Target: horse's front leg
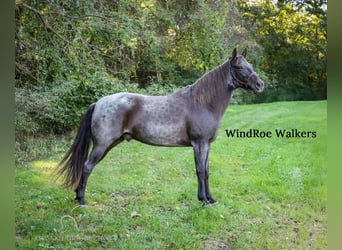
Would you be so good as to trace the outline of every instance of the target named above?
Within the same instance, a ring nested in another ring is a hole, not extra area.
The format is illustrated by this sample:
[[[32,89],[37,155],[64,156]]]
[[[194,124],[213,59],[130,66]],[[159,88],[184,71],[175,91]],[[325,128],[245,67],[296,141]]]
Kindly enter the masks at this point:
[[[194,151],[195,160],[196,168],[196,172],[198,180],[198,198],[201,202],[206,203],[215,203],[216,201],[212,198],[209,187],[209,158],[210,146],[209,142],[205,141],[196,141],[192,143],[192,144]]]
[[[214,200],[210,192],[209,183],[209,161],[207,161],[205,172],[205,190],[208,203],[212,204],[216,203],[216,202],[215,198]]]

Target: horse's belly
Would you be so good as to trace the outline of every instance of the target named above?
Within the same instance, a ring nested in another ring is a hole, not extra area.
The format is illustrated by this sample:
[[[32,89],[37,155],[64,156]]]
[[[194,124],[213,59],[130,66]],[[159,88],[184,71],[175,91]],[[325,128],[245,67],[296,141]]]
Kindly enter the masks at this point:
[[[185,127],[180,123],[170,123],[168,124],[155,121],[152,120],[145,123],[146,124],[141,124],[136,127],[133,132],[133,137],[138,140],[148,144],[166,146],[186,146],[190,145],[189,141],[185,132]]]

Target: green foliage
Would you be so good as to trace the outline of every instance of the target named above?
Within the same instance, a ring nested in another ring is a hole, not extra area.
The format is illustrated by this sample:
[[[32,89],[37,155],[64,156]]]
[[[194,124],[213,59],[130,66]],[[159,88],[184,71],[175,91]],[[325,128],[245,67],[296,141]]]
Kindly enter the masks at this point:
[[[264,50],[263,59],[260,66],[276,84],[271,89],[266,90],[271,100],[297,100],[326,99],[327,75],[326,71],[327,61],[327,52],[326,1],[265,1],[252,3],[241,1],[240,7],[246,22],[246,26],[254,32],[254,37]]]
[[[86,193],[88,208],[83,210],[73,202],[74,193],[60,188],[60,181],[54,182],[51,175],[54,168],[68,148],[72,141],[57,139],[51,142],[52,146],[50,152],[45,157],[17,168],[15,175],[15,216],[16,248],[21,249],[39,249],[43,248],[66,249],[280,249],[327,249],[327,243],[327,127],[326,101],[313,101],[311,102],[284,102],[250,105],[231,105],[223,117],[217,139],[212,145],[210,159],[210,178],[211,192],[219,203],[211,207],[202,207],[196,198],[197,185],[192,148],[183,148],[153,147],[134,141],[124,142],[113,148],[95,169],[90,178]],[[317,138],[227,138],[224,130],[233,128],[269,130],[291,128],[317,132]]]
[[[212,2],[198,1],[198,5],[187,14],[187,22],[184,23],[178,22],[175,29],[171,29],[168,31],[175,36],[175,45],[173,51],[169,51],[169,56],[175,59],[183,69],[196,70],[199,72],[204,72],[208,71],[222,62],[227,56],[227,51],[230,51],[232,45],[225,44],[225,34],[224,30],[226,26],[228,6],[227,2],[216,2],[213,4]]]

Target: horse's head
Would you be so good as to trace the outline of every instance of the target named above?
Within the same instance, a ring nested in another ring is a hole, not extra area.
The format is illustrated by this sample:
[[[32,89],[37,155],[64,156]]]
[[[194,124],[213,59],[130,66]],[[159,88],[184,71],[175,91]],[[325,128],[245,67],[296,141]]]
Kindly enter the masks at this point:
[[[246,57],[247,52],[246,48],[241,55],[237,56],[237,52],[236,48],[235,48],[232,53],[232,58],[231,56],[229,60],[230,62],[230,71],[232,78],[232,85],[236,88],[240,87],[246,89],[251,90],[256,93],[259,93],[263,91],[264,86],[264,82],[262,81],[254,70],[252,65],[251,64],[247,62]]]

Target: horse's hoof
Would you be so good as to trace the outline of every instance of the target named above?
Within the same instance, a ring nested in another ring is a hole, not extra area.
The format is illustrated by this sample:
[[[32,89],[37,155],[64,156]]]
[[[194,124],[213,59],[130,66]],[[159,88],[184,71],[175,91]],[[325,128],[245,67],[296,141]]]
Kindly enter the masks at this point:
[[[214,201],[210,203],[210,206],[214,206],[220,203],[218,201]]]
[[[208,202],[204,202],[202,203],[202,207],[208,208],[214,206],[218,204],[218,202],[216,201],[213,202],[209,201]]]
[[[85,209],[88,207],[85,205],[78,205],[74,207],[71,211],[72,213],[74,210],[81,209]]]
[[[76,203],[81,207],[84,207],[82,206],[86,207],[84,199],[75,198],[74,201]]]
[[[213,204],[217,203],[217,201],[212,198],[211,197],[208,201],[208,203]]]

